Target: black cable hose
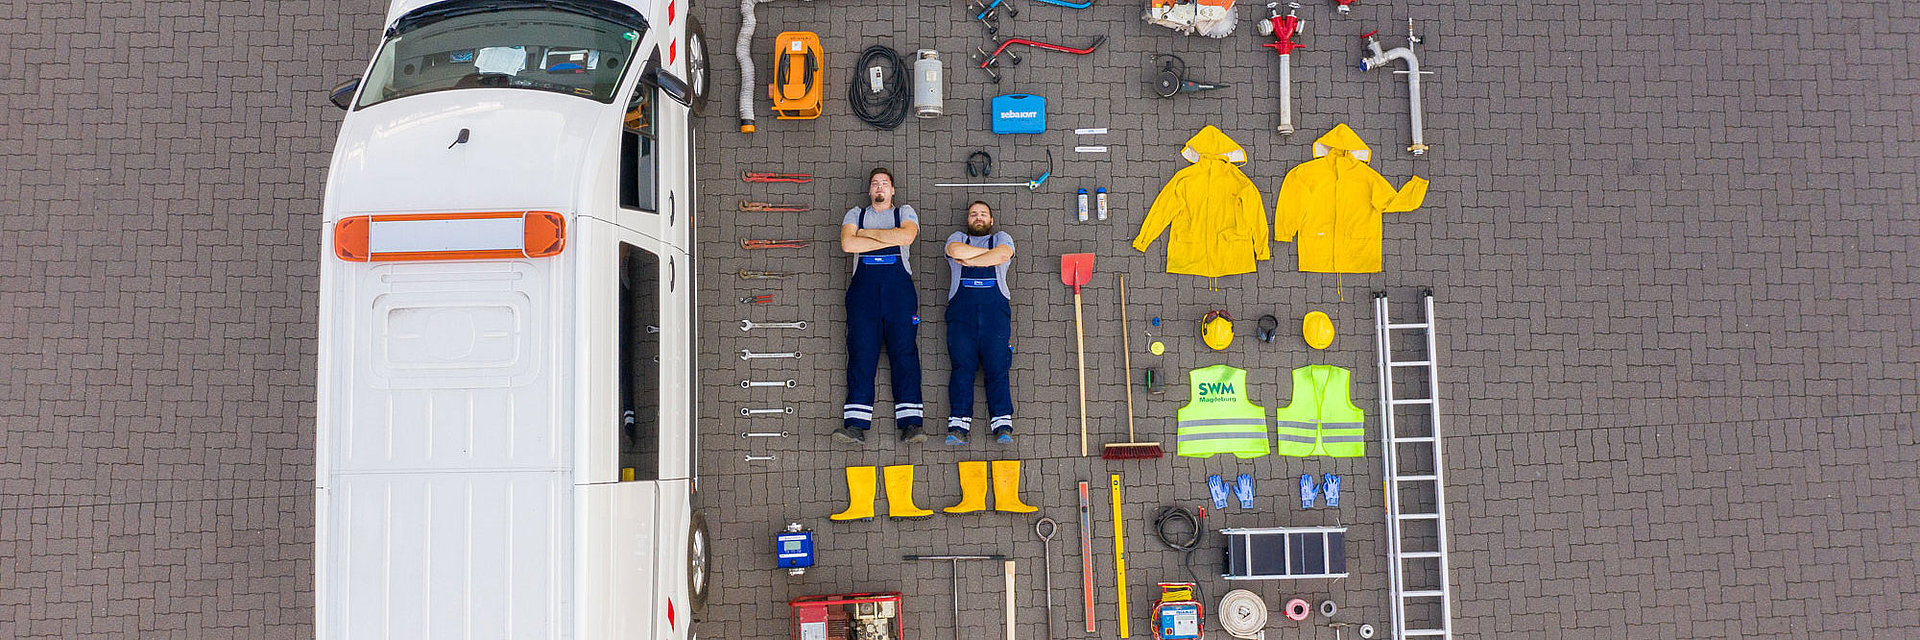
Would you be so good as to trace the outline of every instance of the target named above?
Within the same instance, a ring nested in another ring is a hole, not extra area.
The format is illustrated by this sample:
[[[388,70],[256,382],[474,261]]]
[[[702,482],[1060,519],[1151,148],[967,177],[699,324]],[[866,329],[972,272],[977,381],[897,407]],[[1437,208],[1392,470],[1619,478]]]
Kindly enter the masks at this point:
[[[1204,591],[1197,574],[1193,569],[1191,560],[1194,553],[1201,545],[1205,536],[1205,530],[1199,519],[1190,511],[1181,506],[1163,506],[1154,518],[1154,530],[1159,541],[1171,550],[1184,552],[1182,563],[1195,585],[1194,601],[1205,602]],[[1181,534],[1180,530],[1169,530],[1168,524],[1173,522],[1184,522],[1188,538],[1182,542],[1177,542],[1174,536]]]
[[[868,124],[883,130],[893,130],[903,122],[908,112],[911,90],[904,64],[897,51],[883,45],[874,45],[866,49],[859,59],[848,92],[848,100],[856,116]],[[878,94],[869,91],[867,69],[877,65],[884,69],[881,90]]]

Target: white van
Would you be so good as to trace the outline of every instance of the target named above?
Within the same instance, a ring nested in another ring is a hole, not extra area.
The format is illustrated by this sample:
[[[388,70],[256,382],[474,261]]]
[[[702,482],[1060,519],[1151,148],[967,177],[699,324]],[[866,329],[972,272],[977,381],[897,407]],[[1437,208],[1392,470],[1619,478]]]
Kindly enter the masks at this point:
[[[396,0],[388,10],[384,43],[363,77],[341,85],[330,98],[345,114],[325,191],[318,358],[316,621],[318,637],[327,639],[512,638],[691,639],[692,614],[706,598],[707,533],[689,504],[694,486],[694,290],[692,215],[696,200],[691,117],[706,95],[706,43],[684,0]]]

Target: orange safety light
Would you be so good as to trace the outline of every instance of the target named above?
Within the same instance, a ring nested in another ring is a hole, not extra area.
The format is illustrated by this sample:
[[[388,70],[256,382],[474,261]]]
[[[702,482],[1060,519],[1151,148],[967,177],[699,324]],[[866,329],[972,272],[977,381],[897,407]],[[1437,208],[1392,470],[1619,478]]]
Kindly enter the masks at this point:
[[[336,223],[334,234],[335,255],[342,260],[356,262],[492,259],[549,257],[559,254],[565,247],[565,223],[562,214],[546,211],[365,215],[343,218]]]

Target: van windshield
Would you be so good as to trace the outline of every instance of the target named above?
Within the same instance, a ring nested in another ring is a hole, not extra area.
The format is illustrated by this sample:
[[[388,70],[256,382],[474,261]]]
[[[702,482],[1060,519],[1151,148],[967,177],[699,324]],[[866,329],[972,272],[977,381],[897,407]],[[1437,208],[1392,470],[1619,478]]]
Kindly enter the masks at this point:
[[[541,3],[456,1],[431,5],[402,18],[389,33],[364,84],[357,106],[362,108],[401,97],[444,90],[478,87],[518,88],[567,93],[610,104],[647,25],[636,12],[628,16],[604,3],[566,2]]]

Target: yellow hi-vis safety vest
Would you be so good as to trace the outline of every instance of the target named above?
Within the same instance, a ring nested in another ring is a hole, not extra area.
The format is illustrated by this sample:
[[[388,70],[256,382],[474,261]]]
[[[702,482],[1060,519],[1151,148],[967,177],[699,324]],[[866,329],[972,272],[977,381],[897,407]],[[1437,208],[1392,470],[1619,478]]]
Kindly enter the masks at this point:
[[[1250,403],[1245,397],[1245,370],[1223,365],[1216,365],[1190,371],[1190,402],[1179,410],[1176,435],[1176,451],[1179,456],[1206,458],[1219,453],[1230,453],[1240,458],[1253,458],[1269,454],[1270,448],[1264,408]]]
[[[1292,370],[1293,392],[1291,404],[1277,411],[1277,454],[1300,457],[1319,455],[1334,457],[1364,457],[1364,413],[1352,403],[1349,396],[1350,371],[1330,365],[1309,365]]]

